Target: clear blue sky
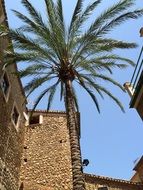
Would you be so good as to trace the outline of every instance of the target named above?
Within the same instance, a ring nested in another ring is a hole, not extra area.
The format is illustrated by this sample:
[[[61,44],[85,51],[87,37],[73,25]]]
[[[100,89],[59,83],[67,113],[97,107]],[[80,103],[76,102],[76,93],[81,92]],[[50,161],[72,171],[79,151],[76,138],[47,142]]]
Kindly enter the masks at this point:
[[[98,113],[89,97],[85,93],[80,90],[79,97],[81,107],[81,140],[82,154],[83,158],[88,158],[90,162],[89,166],[83,170],[88,173],[90,173],[112,177],[116,178],[129,179],[133,174],[134,161],[143,154],[143,127],[142,122],[140,118],[134,109],[129,109],[129,105],[130,99],[127,93],[121,93],[117,88],[110,87],[112,91],[118,96],[125,106],[126,112],[125,114],[121,112],[119,108],[107,97],[103,100],[100,100],[101,114]],[[125,56],[132,59],[136,62],[138,57],[141,46],[143,43],[143,38],[139,38],[139,31],[143,24],[143,16],[141,19],[125,22],[127,23],[117,28],[110,35],[114,36],[116,39],[120,39],[127,40],[131,42],[137,42],[139,46],[137,49],[126,51],[120,51],[116,52]],[[9,23],[11,27],[19,26],[21,24],[9,9],[14,9],[19,10],[24,12],[19,0],[5,0],[7,9],[8,19]],[[126,81],[130,81],[134,69],[131,67],[124,71],[115,70],[114,74],[114,78],[118,79],[123,85]],[[66,19],[67,23],[77,0],[63,0],[64,7]],[[112,4],[118,1],[116,0],[110,0],[110,2],[106,0],[102,0],[102,3],[98,9],[97,13],[99,14],[107,7]],[[31,0],[41,11],[43,7],[43,0],[39,1]],[[143,7],[141,0],[136,0],[136,7],[140,8]],[[59,102],[54,105],[53,109],[63,109]],[[85,6],[88,2],[92,2],[89,0],[85,0]],[[31,101],[33,101],[34,97],[31,97]],[[43,108],[42,103],[39,108]],[[95,14],[92,19],[97,15]]]

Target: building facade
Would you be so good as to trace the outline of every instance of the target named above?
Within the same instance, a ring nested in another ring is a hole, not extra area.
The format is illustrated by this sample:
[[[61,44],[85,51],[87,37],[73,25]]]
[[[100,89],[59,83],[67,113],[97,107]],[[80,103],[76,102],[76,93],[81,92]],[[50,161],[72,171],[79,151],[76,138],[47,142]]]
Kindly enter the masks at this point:
[[[24,117],[23,112],[26,112],[25,103],[25,99],[23,91],[20,80],[15,75],[11,73],[16,72],[17,69],[15,64],[10,65],[5,68],[3,63],[4,55],[4,50],[7,48],[9,41],[6,37],[0,37],[0,190],[17,190],[19,183],[19,178],[22,149],[23,149],[24,124],[25,120]],[[7,25],[6,19],[7,20],[4,7],[4,1],[0,0],[0,24]]]
[[[130,108],[135,108],[142,120],[143,120],[143,46],[142,46],[137,62],[134,72],[132,76],[131,81],[124,84],[125,88],[129,94],[131,98],[130,104]],[[143,37],[143,28],[141,28],[140,33],[140,37]]]
[[[22,160],[22,164],[20,176],[21,185],[24,190],[44,190],[48,189],[53,190],[65,190],[72,189],[72,168],[71,161],[70,144],[68,131],[66,118],[66,114],[63,112],[48,112],[39,110],[34,112],[28,126],[26,128],[24,146],[24,150]]]

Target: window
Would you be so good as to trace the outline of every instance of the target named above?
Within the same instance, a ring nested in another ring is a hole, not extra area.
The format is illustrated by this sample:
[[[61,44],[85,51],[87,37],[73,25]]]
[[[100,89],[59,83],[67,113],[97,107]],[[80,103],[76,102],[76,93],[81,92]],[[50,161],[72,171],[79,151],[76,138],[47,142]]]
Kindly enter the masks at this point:
[[[43,116],[41,115],[32,115],[32,116],[29,121],[29,125],[36,124],[42,124],[43,122]]]
[[[7,73],[5,71],[1,79],[0,84],[2,91],[4,95],[6,101],[8,101],[9,92],[10,88],[10,85]]]
[[[39,124],[39,115],[34,115],[36,116],[32,116],[30,119],[29,123],[30,125],[33,124]]]
[[[17,130],[18,128],[19,123],[20,115],[16,106],[14,105],[11,116],[12,122],[16,128]]]

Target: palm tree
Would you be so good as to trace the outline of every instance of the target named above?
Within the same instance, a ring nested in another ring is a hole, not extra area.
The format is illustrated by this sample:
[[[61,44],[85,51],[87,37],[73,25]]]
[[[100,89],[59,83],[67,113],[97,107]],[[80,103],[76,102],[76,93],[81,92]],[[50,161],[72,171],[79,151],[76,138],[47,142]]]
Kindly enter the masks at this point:
[[[96,8],[101,2],[101,0],[95,0],[85,8],[83,8],[83,0],[77,0],[77,2],[70,23],[67,28],[64,20],[62,4],[62,0],[52,1],[54,0],[44,0],[46,10],[44,18],[28,0],[21,0],[22,3],[28,12],[29,16],[27,16],[16,10],[13,12],[25,23],[21,27],[14,30],[10,30],[9,34],[12,40],[13,40],[14,52],[8,51],[6,53],[6,62],[9,63],[14,61],[18,62],[25,61],[27,62],[27,67],[19,71],[20,78],[29,76],[33,78],[24,87],[27,97],[43,84],[43,90],[36,99],[33,107],[33,111],[44,96],[48,96],[47,106],[47,110],[49,110],[58,86],[60,86],[60,99],[64,100],[67,116],[67,120],[70,138],[73,179],[73,190],[85,190],[84,178],[82,173],[82,169],[79,139],[77,129],[78,128],[76,114],[79,110],[75,86],[76,83],[86,91],[92,99],[99,113],[100,109],[97,96],[101,96],[103,98],[104,95],[111,97],[114,102],[124,111],[124,109],[120,101],[105,87],[103,85],[102,81],[106,81],[116,86],[124,91],[124,90],[121,84],[110,77],[114,68],[123,69],[129,64],[131,65],[135,64],[129,59],[115,54],[113,50],[118,49],[126,49],[135,48],[136,44],[118,40],[107,37],[107,35],[112,29],[130,19],[136,19],[143,15],[143,9],[130,11],[128,8],[133,6],[136,0],[122,0],[112,6],[96,17],[92,23],[87,26],[85,30],[83,28],[91,15]]]

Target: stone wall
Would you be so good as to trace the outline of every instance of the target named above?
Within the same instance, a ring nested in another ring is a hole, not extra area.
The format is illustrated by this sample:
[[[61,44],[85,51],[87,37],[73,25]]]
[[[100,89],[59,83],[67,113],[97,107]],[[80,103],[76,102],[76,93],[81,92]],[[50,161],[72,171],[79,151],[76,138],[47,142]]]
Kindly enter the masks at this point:
[[[27,126],[25,137],[23,158],[21,172],[21,184],[23,181],[24,190],[48,190],[48,188],[51,190],[61,190],[72,189],[72,179],[71,162],[71,158],[69,136],[67,126],[66,116],[65,113],[43,113],[37,112],[32,116],[38,115],[42,115],[43,119],[43,124],[35,124]]]
[[[96,176],[88,174],[85,174],[86,190],[97,190],[104,187],[107,187],[108,190],[142,190],[143,188],[143,184],[139,183],[136,183],[129,181],[117,179],[115,179],[107,177]]]
[[[20,81],[17,77],[17,76],[11,73],[16,72],[16,66],[15,64],[11,64],[11,65],[4,69],[3,64],[3,52],[6,48],[8,44],[8,39],[4,38],[0,38],[0,185],[7,190],[14,190],[18,189],[19,177],[20,168],[21,162],[21,158],[23,147],[24,126],[25,120],[23,115],[23,111],[26,111],[24,102],[24,95],[22,90]],[[7,98],[6,99],[2,89],[2,79],[5,72],[7,73],[7,75],[9,83],[9,90]],[[12,121],[12,114],[14,106],[15,104],[17,108],[19,115],[19,123],[16,128],[13,122]],[[1,15],[0,17],[0,21],[3,22],[6,18],[4,7],[4,1],[0,0],[0,8],[4,9],[0,11]]]
[[[108,190],[140,190],[138,188],[134,188],[125,186],[123,188],[123,184],[122,187],[117,185],[116,183],[114,186],[110,185],[112,186],[108,185],[109,186],[102,184],[96,184],[90,183],[86,183],[86,190],[97,190],[101,188],[102,187],[108,187]]]
[[[143,184],[143,155],[138,161],[135,166],[134,168],[135,172],[134,176],[131,178],[131,181],[138,182],[142,182]]]
[[[142,180],[140,178],[139,174],[138,175],[137,171],[131,179],[131,181],[136,182],[142,182]]]

